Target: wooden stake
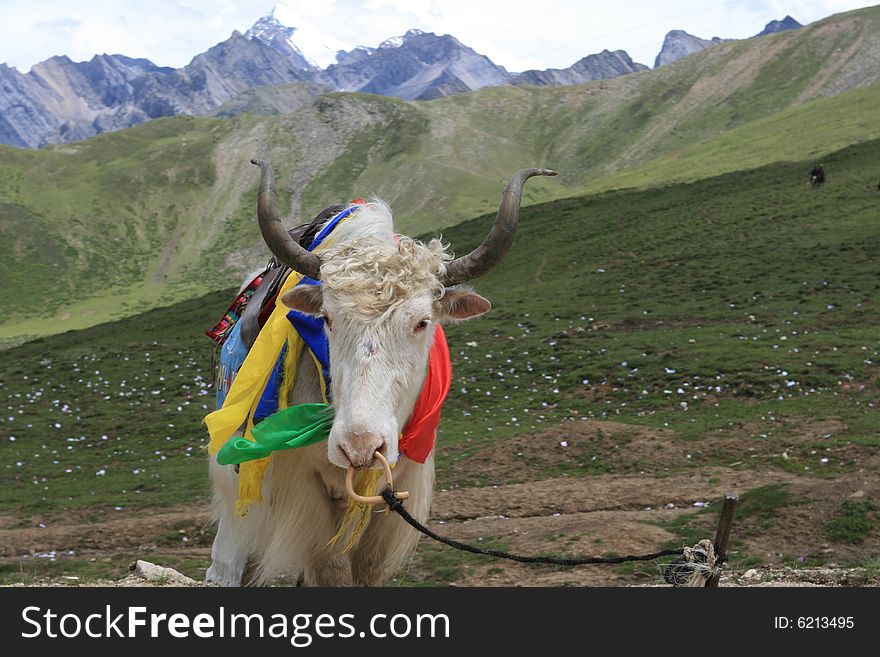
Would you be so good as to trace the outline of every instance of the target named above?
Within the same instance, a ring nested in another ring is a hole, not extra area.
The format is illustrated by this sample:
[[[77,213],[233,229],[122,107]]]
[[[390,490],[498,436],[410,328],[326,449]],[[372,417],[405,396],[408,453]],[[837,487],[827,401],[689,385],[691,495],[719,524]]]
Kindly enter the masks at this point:
[[[734,515],[735,506],[738,500],[738,495],[734,493],[725,493],[718,526],[714,543],[714,548],[716,561],[721,561],[726,554],[732,524]],[[705,587],[718,587],[720,576],[720,572],[710,577],[706,582]]]

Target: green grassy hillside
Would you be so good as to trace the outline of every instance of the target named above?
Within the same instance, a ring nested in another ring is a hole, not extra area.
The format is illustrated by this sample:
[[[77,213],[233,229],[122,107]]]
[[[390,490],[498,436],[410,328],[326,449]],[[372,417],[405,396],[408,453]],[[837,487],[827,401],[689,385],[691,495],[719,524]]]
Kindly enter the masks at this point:
[[[871,8],[835,16],[800,30],[720,45],[656,70],[593,84],[558,88],[497,87],[422,103],[361,94],[327,94],[289,113],[266,117],[244,114],[231,119],[181,117],[160,120],[79,143],[32,151],[0,147],[0,279],[12,290],[27,292],[0,298],[0,343],[86,326],[231,285],[267,257],[252,215],[258,172],[247,160],[258,154],[276,163],[281,203],[293,223],[306,220],[329,203],[375,193],[392,203],[404,233],[441,229],[493,209],[506,179],[520,166],[541,165],[559,169],[559,178],[530,181],[523,201],[527,205],[603,190],[644,187],[694,180],[777,161],[812,159],[851,144],[880,137],[880,124],[871,120],[880,98],[876,60],[880,45],[880,8]],[[286,97],[267,91],[242,100],[258,112]]]
[[[494,441],[583,416],[670,429],[678,442],[693,442],[693,459],[680,463],[681,470],[735,457],[713,449],[713,440],[735,426],[747,432],[756,445],[784,446],[788,435],[804,423],[835,417],[845,428],[761,462],[795,473],[833,473],[853,466],[863,450],[880,444],[875,421],[878,339],[876,255],[880,246],[876,189],[866,189],[861,180],[880,143],[876,140],[825,157],[829,183],[816,192],[802,184],[806,162],[783,164],[650,191],[619,191],[537,205],[524,211],[516,245],[502,266],[475,284],[495,304],[489,316],[448,329],[455,379],[441,428],[438,479],[440,487],[493,482],[458,474],[455,466]],[[135,508],[197,500],[207,495],[202,416],[214,406],[209,384],[210,344],[201,332],[221,316],[234,292],[227,290],[112,323],[40,339],[0,353],[0,461],[5,483],[0,498],[0,512],[25,517],[74,509]],[[461,252],[481,240],[492,218],[484,217],[449,229],[445,235]],[[619,471],[601,453],[588,453],[558,470],[576,476]]]

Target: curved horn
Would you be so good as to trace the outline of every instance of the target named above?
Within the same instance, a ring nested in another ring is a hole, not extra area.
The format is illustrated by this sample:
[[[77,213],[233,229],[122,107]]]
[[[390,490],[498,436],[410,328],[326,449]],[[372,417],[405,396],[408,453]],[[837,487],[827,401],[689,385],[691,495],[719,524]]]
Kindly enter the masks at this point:
[[[319,281],[321,261],[319,257],[303,248],[289,234],[279,218],[276,206],[276,197],[274,173],[270,163],[252,158],[251,162],[261,168],[261,178],[259,190],[257,211],[261,232],[265,242],[278,260],[295,271]]]
[[[519,171],[512,177],[501,197],[501,201],[493,227],[480,246],[467,255],[458,258],[448,264],[445,276],[440,281],[446,286],[456,285],[485,274],[502,260],[512,246],[520,209],[522,190],[526,180],[534,175],[554,176],[558,173],[552,170],[536,168],[526,168]]]

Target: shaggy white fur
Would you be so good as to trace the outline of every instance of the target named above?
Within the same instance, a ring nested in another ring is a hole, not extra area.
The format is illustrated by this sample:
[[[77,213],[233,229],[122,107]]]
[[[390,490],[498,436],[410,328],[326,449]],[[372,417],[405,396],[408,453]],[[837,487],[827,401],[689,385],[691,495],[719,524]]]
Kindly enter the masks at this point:
[[[362,237],[327,252],[321,268],[322,282],[326,294],[334,297],[336,310],[365,322],[373,321],[385,314],[403,306],[415,296],[427,293],[432,300],[440,300],[446,290],[438,280],[445,272],[445,262],[451,259],[440,240],[435,239],[426,244],[403,236],[396,244],[369,237]]]

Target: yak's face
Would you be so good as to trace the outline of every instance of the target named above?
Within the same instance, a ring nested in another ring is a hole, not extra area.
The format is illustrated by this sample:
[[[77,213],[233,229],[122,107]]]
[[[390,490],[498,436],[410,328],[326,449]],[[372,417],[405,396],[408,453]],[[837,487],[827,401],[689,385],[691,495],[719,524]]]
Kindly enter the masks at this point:
[[[451,318],[461,320],[485,313],[491,307],[487,300],[468,290],[445,289],[436,281],[444,259],[439,242],[428,246],[403,238],[400,244],[382,249],[377,259],[375,252],[364,260],[363,251],[339,253],[328,259],[321,272],[323,284],[319,286],[300,285],[283,296],[286,305],[299,311],[324,317],[330,352],[332,401],[335,416],[328,442],[328,458],[333,464],[346,468],[351,465],[360,468],[378,466],[373,454],[378,450],[392,463],[398,459],[398,439],[412,412],[425,377],[430,348],[437,324]]]
[[[392,463],[398,458],[398,439],[412,411],[424,378],[436,320],[432,299],[426,294],[418,294],[381,316],[368,321],[337,310],[332,294],[327,294],[324,307],[330,345],[333,401],[336,418],[329,438],[328,457],[336,465],[362,467],[371,466],[377,449]]]

